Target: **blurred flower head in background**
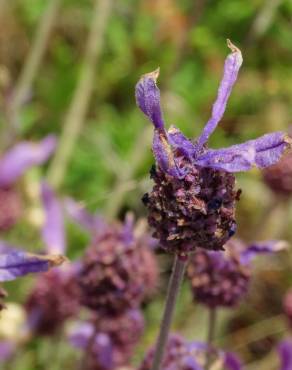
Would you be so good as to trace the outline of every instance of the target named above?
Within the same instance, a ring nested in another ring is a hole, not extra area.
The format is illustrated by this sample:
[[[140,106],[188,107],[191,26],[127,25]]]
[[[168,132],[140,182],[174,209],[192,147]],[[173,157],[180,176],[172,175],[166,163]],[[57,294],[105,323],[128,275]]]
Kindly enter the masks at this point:
[[[274,253],[280,250],[285,245],[281,242],[266,242],[252,244],[248,246],[238,239],[232,239],[225,244],[226,251],[222,252],[198,250],[191,256],[187,271],[187,274],[191,284],[194,300],[203,304],[211,308],[222,307],[233,307],[239,304],[248,291],[252,270],[251,261],[258,255],[268,253]]]
[[[211,347],[204,343],[194,342],[189,342],[181,336],[177,334],[171,334],[168,340],[166,350],[165,356],[162,363],[161,370],[173,370],[177,369],[184,370],[204,370],[206,365],[207,354],[211,353],[212,360],[209,369],[212,370],[220,369],[229,370],[241,370],[241,365],[239,360],[234,354],[221,351]],[[146,354],[138,370],[150,370],[154,355],[154,348],[151,348]]]
[[[33,166],[40,165],[47,161],[54,151],[56,147],[56,139],[54,135],[49,135],[38,143],[25,141],[18,143],[0,157],[0,231],[4,231],[10,229],[18,220],[22,213],[22,202],[20,194],[14,186],[15,182],[28,170]]]

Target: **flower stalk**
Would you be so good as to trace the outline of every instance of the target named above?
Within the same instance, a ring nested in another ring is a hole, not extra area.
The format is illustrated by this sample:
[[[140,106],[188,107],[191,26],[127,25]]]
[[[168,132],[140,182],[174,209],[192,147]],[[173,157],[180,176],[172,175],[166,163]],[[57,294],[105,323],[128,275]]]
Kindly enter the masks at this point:
[[[170,328],[174,311],[176,301],[184,275],[185,267],[187,263],[187,259],[184,260],[177,255],[176,256],[174,262],[173,268],[168,287],[167,296],[165,305],[164,312],[161,324],[160,331],[157,342],[153,361],[151,370],[158,370],[160,369],[164,354]]]
[[[208,348],[206,361],[206,365],[205,370],[209,370],[211,365],[212,351],[212,343],[213,343],[216,326],[217,312],[216,308],[210,308],[209,311],[209,316],[208,329],[207,338]]]

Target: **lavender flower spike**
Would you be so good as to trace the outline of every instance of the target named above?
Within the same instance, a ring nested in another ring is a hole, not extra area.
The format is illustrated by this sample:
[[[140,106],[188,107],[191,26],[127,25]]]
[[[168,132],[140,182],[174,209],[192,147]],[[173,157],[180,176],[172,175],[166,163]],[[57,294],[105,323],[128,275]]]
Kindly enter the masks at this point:
[[[12,251],[11,253],[1,254],[0,257],[0,282],[13,280],[21,276],[23,276],[29,273],[44,272],[50,269],[49,268],[61,265],[67,259],[63,256],[59,255],[37,255],[20,251]]]
[[[285,151],[292,147],[292,140],[285,132],[275,132],[241,144],[237,144],[228,148],[210,149],[206,146],[209,136],[213,133],[224,113],[228,99],[242,63],[242,56],[239,49],[227,39],[227,44],[231,51],[225,62],[223,77],[219,87],[217,98],[213,106],[211,118],[196,141],[192,141],[186,138],[175,126],[166,131],[160,104],[160,93],[156,83],[158,75],[158,70],[141,77],[136,86],[136,100],[139,107],[154,125],[154,134],[152,150],[156,161],[156,166],[151,173],[154,184],[153,190],[142,198],[149,211],[148,223],[155,229],[153,236],[159,240],[161,245],[165,250],[183,255],[199,247],[214,250],[220,250],[236,230],[235,211],[235,204],[239,199],[240,192],[236,192],[234,172],[247,171],[253,167],[264,168],[277,163]]]
[[[48,159],[55,149],[56,145],[56,139],[54,135],[49,135],[38,143],[24,141],[17,144],[4,155],[0,160],[0,187],[7,187],[13,184],[26,170],[35,165],[41,164]]]
[[[47,183],[43,182],[41,185],[41,196],[44,208],[45,218],[42,230],[42,237],[46,246],[46,252],[50,254],[65,254],[65,244],[66,246],[64,228],[63,211],[61,205],[55,195],[53,191]]]

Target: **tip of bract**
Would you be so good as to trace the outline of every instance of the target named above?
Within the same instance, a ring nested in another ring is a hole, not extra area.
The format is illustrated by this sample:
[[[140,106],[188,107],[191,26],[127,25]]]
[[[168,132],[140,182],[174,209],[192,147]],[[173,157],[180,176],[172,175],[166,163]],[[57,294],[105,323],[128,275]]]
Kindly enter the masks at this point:
[[[155,83],[156,82],[159,76],[160,72],[160,67],[158,67],[158,68],[151,72],[145,74],[141,76],[141,79],[148,78],[152,79],[152,81],[153,79]]]
[[[227,45],[230,50],[234,53],[241,53],[240,49],[235,46],[231,41],[230,39],[225,40],[227,41]]]
[[[38,259],[43,259],[48,262],[50,267],[56,267],[61,265],[65,262],[67,262],[69,261],[67,257],[63,255],[61,255],[55,254],[57,255],[51,254],[53,255],[45,255],[41,256],[37,255]]]

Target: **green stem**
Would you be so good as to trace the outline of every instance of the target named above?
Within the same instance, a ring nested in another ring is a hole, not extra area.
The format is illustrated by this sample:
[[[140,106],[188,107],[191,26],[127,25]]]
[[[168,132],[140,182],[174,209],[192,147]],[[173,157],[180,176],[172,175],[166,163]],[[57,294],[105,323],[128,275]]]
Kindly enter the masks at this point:
[[[215,331],[217,314],[216,308],[210,308],[209,311],[209,322],[207,338],[207,342],[208,346],[207,353],[206,365],[205,370],[209,370],[211,365],[212,355],[211,357],[212,353],[211,347],[213,343]]]
[[[166,301],[164,312],[161,324],[160,331],[157,342],[154,357],[152,366],[150,370],[159,370],[162,363],[167,342],[173,315],[176,301],[183,278],[186,264],[188,260],[183,260],[176,256],[174,262],[172,274],[169,282]]]
[[[93,16],[87,43],[85,50],[83,63],[78,83],[63,123],[63,129],[57,150],[48,173],[48,178],[51,184],[56,188],[62,184],[69,162],[74,150],[75,145],[80,134],[84,123],[90,100],[91,95],[94,87],[96,69],[103,47],[105,33],[112,5],[112,0],[96,0],[93,12]]]

